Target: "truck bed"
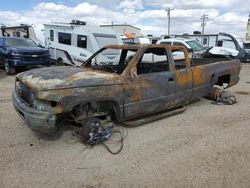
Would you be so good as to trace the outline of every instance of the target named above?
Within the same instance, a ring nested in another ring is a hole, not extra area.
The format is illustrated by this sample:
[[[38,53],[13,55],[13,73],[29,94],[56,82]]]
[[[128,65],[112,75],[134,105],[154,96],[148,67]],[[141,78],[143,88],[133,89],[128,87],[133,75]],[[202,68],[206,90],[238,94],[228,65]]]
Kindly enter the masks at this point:
[[[209,64],[219,62],[225,61],[229,61],[233,59],[227,58],[193,58],[191,59],[190,60],[190,65],[191,67],[195,67],[197,66]],[[175,60],[175,65],[177,69],[184,68],[186,67],[186,64],[185,59],[180,59],[182,60]]]
[[[225,61],[229,61],[233,59],[227,58],[192,58],[191,60],[190,58],[190,63],[191,67],[193,67],[201,65],[209,64],[217,62]]]

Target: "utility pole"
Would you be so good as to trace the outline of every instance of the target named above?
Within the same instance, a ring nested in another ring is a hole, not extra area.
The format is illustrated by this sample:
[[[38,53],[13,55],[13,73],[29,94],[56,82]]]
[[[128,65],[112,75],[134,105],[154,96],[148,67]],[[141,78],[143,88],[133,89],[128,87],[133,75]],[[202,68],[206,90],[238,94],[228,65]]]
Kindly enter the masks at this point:
[[[208,15],[204,14],[203,14],[200,19],[202,20],[201,27],[202,25],[202,34],[204,34],[204,30],[206,23],[207,18],[208,20]]]
[[[175,10],[172,8],[166,8],[165,11],[167,12],[168,20],[168,35],[170,35],[170,11]]]
[[[247,40],[250,40],[250,12],[249,14],[247,26],[246,37]]]

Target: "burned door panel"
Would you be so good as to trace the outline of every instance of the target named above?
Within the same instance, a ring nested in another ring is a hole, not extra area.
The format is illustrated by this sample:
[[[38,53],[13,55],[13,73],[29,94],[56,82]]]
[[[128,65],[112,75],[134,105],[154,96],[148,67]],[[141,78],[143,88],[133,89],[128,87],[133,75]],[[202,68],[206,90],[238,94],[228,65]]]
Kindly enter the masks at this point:
[[[211,91],[212,87],[210,79],[211,79],[212,74],[210,74],[208,70],[206,70],[204,66],[195,66],[197,67],[192,67],[193,83],[193,92],[192,99],[195,99],[200,98],[205,96]]]
[[[192,91],[193,81],[192,72],[190,67],[190,63],[187,61],[188,57],[187,57],[183,59],[173,59],[174,63],[176,78],[176,82],[175,95],[176,93],[175,104],[177,106],[182,105],[188,103],[191,99],[192,95]],[[181,56],[185,57],[185,52],[181,49],[177,51],[182,54],[184,54]]]
[[[136,79],[134,79],[130,82],[130,86],[128,85],[124,86],[126,91],[124,95],[124,106],[125,116],[127,119],[132,118],[139,115],[145,115],[154,112],[154,113],[162,111],[172,107],[174,105],[175,93],[175,74],[171,72],[161,72],[159,73],[155,73],[139,75]]]
[[[181,70],[176,70],[176,81],[175,96],[176,94],[175,105],[177,106],[185,104],[189,101],[191,100],[192,96],[192,77],[192,73],[191,69],[179,69]]]
[[[175,93],[175,73],[170,71],[166,50],[165,48],[156,48],[154,49],[148,48],[142,56],[142,57],[138,62],[136,67],[138,75],[132,79],[130,84],[124,86],[127,90],[127,95],[125,94],[124,102],[125,114],[126,118],[133,118],[134,116],[143,115],[154,113],[168,109],[174,105]]]

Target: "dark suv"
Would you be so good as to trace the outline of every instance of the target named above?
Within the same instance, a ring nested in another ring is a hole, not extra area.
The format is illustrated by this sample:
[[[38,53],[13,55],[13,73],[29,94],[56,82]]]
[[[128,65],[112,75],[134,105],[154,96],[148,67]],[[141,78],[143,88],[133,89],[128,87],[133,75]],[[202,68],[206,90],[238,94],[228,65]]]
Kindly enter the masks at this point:
[[[0,64],[4,65],[7,74],[15,74],[16,70],[16,68],[25,68],[33,66],[40,66],[38,65],[46,66],[50,66],[50,58],[49,51],[36,45],[32,40],[27,39],[23,38],[5,37],[0,37]]]

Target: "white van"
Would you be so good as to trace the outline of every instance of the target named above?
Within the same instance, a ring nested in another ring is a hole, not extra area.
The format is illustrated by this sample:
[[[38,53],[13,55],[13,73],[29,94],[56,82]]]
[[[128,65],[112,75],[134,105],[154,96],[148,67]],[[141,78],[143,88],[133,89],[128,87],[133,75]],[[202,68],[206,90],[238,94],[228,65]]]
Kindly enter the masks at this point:
[[[95,52],[101,48],[106,45],[115,44],[122,44],[121,38],[114,30],[97,26],[86,25],[86,22],[76,20],[72,20],[72,23],[66,24],[60,23],[48,24],[44,24],[45,28],[45,46],[50,50],[51,59],[55,61],[59,64],[67,64],[72,65],[79,66]],[[103,55],[106,57],[111,59],[118,55],[115,50]]]

